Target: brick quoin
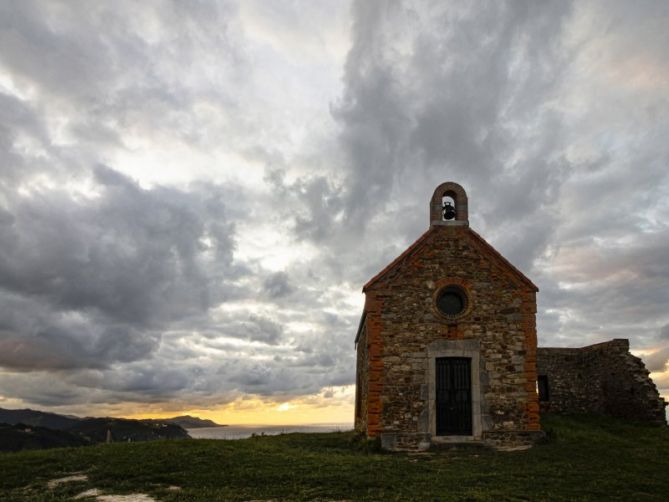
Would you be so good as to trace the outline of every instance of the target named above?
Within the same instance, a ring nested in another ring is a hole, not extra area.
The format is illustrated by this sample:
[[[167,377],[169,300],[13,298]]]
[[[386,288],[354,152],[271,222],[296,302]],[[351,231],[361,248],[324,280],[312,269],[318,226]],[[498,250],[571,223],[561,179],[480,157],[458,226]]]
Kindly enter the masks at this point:
[[[380,318],[380,313],[382,309],[382,303],[374,294],[366,295],[365,308],[366,314],[366,325],[368,349],[369,381],[367,401],[367,433],[368,437],[373,438],[378,435],[380,428],[380,417],[382,409],[381,397],[383,386],[382,336],[381,338],[382,326]]]

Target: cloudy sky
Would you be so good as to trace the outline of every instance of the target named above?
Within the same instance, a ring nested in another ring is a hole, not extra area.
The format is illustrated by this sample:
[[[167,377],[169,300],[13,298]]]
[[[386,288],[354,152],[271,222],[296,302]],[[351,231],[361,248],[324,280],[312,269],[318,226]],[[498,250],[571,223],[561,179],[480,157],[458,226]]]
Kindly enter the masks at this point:
[[[47,1],[0,1],[0,407],[29,407],[88,415],[163,416],[189,412],[231,423],[352,422],[355,336],[363,301],[360,286],[417,238],[428,226],[428,201],[436,184],[457,180],[469,192],[471,225],[539,285],[538,339],[543,346],[580,346],[616,337],[629,338],[634,352],[643,356],[663,395],[669,395],[669,7],[667,1],[335,1]]]

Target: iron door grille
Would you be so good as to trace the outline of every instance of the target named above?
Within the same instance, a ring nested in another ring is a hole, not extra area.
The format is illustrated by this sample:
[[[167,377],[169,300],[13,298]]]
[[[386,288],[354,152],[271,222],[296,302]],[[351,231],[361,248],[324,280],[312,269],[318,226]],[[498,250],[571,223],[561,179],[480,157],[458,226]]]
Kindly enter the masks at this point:
[[[450,435],[472,435],[471,374],[471,358],[451,358],[436,358],[436,432],[437,436]]]

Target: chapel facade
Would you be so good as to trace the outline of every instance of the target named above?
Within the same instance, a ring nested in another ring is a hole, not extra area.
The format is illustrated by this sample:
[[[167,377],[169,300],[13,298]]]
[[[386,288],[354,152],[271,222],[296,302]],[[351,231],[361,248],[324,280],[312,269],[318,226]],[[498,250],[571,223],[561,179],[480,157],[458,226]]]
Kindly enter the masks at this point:
[[[469,227],[467,194],[458,183],[446,182],[437,187],[430,201],[428,230],[400,256],[364,285],[365,306],[355,340],[357,355],[355,429],[369,438],[379,437],[384,448],[392,450],[425,449],[436,443],[475,442],[504,447],[530,446],[541,435],[537,386],[536,285]]]

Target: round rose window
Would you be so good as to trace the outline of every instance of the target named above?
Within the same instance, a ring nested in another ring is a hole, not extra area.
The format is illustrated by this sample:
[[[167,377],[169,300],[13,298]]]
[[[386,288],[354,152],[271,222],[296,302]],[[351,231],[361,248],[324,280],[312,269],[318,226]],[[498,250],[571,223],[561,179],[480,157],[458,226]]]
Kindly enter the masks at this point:
[[[463,289],[457,286],[452,285],[444,288],[438,294],[436,302],[437,308],[440,313],[448,317],[456,317],[461,314],[464,313],[467,307],[467,298]]]

